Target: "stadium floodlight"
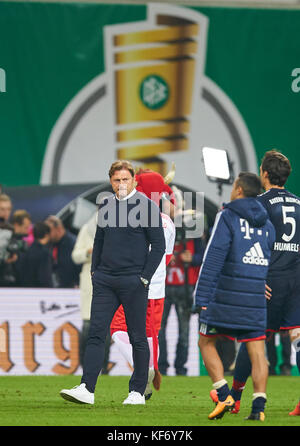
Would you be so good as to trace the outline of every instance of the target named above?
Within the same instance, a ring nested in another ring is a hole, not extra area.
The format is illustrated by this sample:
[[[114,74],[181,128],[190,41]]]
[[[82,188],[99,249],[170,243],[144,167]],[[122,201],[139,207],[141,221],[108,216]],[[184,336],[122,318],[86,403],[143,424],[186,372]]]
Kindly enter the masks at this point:
[[[206,174],[208,178],[212,181],[220,181],[225,182],[229,181],[230,177],[230,169],[227,151],[223,149],[219,149],[207,147],[203,147],[202,151],[203,155],[204,165]]]
[[[233,184],[233,171],[232,164],[229,159],[228,152],[224,149],[220,149],[208,147],[203,147],[202,150],[205,172],[209,180],[217,183],[218,187],[219,195],[223,194],[222,193],[222,184]]]

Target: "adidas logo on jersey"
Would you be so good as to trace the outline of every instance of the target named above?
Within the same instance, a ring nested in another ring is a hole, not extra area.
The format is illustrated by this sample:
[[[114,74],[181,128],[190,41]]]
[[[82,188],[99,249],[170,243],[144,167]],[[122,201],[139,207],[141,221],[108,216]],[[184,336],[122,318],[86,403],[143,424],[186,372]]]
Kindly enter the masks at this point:
[[[264,266],[268,266],[269,263],[267,259],[264,258],[264,255],[261,247],[259,242],[256,242],[245,255],[242,260],[243,260],[243,263],[250,264],[260,265]]]

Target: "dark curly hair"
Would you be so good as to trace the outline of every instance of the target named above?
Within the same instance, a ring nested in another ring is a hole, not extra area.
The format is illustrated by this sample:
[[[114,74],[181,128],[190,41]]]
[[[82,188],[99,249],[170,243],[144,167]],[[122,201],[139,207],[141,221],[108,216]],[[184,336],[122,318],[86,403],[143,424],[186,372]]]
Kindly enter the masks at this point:
[[[241,187],[243,191],[245,197],[255,197],[261,193],[262,191],[262,187],[260,179],[256,174],[248,172],[240,172],[240,173],[236,180],[236,186]]]
[[[275,185],[281,187],[283,187],[287,180],[291,172],[291,165],[287,157],[278,151],[274,149],[273,150],[267,151],[264,156],[262,160],[261,166],[262,172],[267,172],[269,180],[271,185]]]

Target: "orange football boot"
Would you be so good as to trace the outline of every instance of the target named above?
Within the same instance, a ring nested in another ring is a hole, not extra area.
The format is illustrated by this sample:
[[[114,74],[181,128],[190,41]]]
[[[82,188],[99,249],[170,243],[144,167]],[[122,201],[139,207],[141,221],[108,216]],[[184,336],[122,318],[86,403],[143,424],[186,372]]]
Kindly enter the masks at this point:
[[[294,410],[289,413],[289,415],[294,416],[300,416],[300,400]]]
[[[217,404],[219,400],[218,399],[217,391],[214,389],[213,388],[210,392],[210,397],[212,401],[216,404]],[[235,401],[235,405],[233,409],[229,412],[232,414],[238,414],[240,410],[240,400],[236,400],[238,401]]]
[[[218,401],[218,402],[214,410],[210,413],[208,417],[210,420],[222,418],[225,413],[229,410],[230,410],[235,407],[234,406],[235,402],[231,395],[228,395],[224,402]]]

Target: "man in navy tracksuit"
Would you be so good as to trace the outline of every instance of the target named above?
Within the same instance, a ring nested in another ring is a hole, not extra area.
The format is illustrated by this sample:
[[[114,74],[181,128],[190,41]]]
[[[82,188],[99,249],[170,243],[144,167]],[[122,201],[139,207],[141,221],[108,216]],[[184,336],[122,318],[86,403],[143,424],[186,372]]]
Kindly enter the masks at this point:
[[[296,353],[296,363],[300,373],[300,198],[290,192],[285,188],[285,184],[291,172],[291,166],[289,160],[281,153],[275,150],[270,150],[265,153],[260,166],[260,176],[265,192],[256,198],[265,208],[276,231],[276,238],[273,246],[267,280],[267,285],[272,289],[272,297],[267,302],[267,332],[288,332]],[[251,364],[246,350],[241,346],[236,359],[236,365],[231,393],[236,402],[235,407],[235,413],[239,410],[242,393],[247,379],[251,372]],[[300,416],[300,399],[295,408],[289,415]]]
[[[73,389],[65,389],[60,392],[63,398],[75,402],[94,404],[94,392],[98,376],[101,370],[104,358],[105,340],[113,317],[120,304],[123,304],[130,341],[133,349],[134,370],[129,383],[129,396],[122,404],[145,404],[144,393],[148,378],[149,348],[146,335],[146,314],[148,298],[148,285],[165,252],[165,238],[159,208],[154,202],[135,189],[134,170],[128,161],[116,161],[111,167],[109,173],[110,181],[115,194],[101,201],[99,208],[98,224],[94,242],[91,268],[93,287],[93,294],[91,310],[90,330],[84,357],[83,374],[80,385]]]
[[[228,409],[234,408],[234,400],[230,393],[224,374],[223,366],[215,345],[217,337],[221,335],[236,339],[240,342],[245,342],[252,364],[252,373],[254,392],[252,412],[259,406],[259,412],[264,412],[266,385],[268,373],[268,368],[264,353],[264,344],[266,325],[266,314],[265,281],[267,275],[272,246],[275,238],[275,231],[263,206],[254,198],[260,193],[261,185],[259,178],[251,173],[241,173],[234,183],[231,195],[231,202],[225,205],[222,211],[218,213],[204,257],[195,291],[196,307],[202,308],[200,315],[200,334],[199,345],[204,362],[213,383],[213,387],[217,392],[218,402],[213,412],[209,415],[209,419],[221,418]]]

